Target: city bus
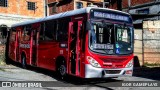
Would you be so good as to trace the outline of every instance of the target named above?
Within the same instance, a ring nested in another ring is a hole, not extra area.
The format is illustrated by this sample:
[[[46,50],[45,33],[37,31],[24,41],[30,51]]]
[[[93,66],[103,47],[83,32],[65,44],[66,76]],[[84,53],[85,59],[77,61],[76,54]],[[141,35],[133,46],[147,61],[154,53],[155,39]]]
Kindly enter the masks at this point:
[[[106,8],[92,7],[88,7],[53,15],[42,18],[24,22],[12,25],[9,36],[8,43],[8,49],[7,54],[10,59],[16,62],[21,63],[23,68],[29,65],[55,71],[62,77],[67,75],[71,75],[82,78],[112,78],[122,76],[132,76],[133,70],[133,54],[134,32],[132,20],[131,16],[127,13],[120,11]]]

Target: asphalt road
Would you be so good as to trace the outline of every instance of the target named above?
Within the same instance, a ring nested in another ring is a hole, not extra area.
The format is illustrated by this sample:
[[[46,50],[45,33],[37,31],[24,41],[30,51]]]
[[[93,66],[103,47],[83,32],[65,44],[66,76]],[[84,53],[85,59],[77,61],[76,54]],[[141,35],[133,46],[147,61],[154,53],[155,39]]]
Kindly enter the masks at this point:
[[[82,79],[70,76],[69,75],[66,79],[62,80],[57,76],[55,72],[43,69],[32,67],[27,68],[29,69],[22,69],[20,65],[18,64],[12,64],[14,65],[10,65],[0,66],[0,81],[50,81],[48,82],[53,81],[55,84],[54,86],[56,86],[56,83],[62,83],[56,87],[50,87],[32,88],[20,88],[16,87],[8,88],[1,87],[0,90],[18,90],[26,90],[30,89],[35,90],[53,90],[57,89],[62,90],[75,90],[79,89],[84,90],[121,90],[152,90],[160,90],[160,87],[109,87],[106,85],[111,84],[114,86],[115,83],[115,86],[117,82],[130,81],[159,81],[160,79],[160,68],[157,67],[153,68],[136,68],[134,69],[134,73],[132,77],[121,77],[113,79],[93,79],[82,81]]]

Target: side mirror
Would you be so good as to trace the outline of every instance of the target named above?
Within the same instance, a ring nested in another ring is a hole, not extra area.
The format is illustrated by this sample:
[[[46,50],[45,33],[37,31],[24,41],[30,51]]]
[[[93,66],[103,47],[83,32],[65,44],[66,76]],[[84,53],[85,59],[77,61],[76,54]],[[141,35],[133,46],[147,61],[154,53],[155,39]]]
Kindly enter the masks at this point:
[[[91,30],[91,26],[90,21],[87,21],[86,24],[86,30]]]

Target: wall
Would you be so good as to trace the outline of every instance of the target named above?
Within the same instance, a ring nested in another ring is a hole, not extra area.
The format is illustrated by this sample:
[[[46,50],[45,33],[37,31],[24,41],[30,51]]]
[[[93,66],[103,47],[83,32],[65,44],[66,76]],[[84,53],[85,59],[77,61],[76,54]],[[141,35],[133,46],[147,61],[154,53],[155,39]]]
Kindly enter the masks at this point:
[[[130,6],[134,6],[139,5],[146,3],[153,2],[157,0],[130,0],[131,1]],[[128,2],[129,0],[122,0],[122,4],[123,8],[128,8],[129,6],[128,7]]]
[[[38,18],[44,17],[45,15],[44,4],[44,0],[8,0],[8,7],[0,7],[0,25],[6,25],[7,27],[11,27],[11,25],[22,22],[35,19]],[[36,5],[37,9],[35,10],[28,10],[27,1],[34,2],[36,2]]]
[[[19,15],[33,17],[44,17],[44,0],[8,0],[8,7],[0,7],[0,13],[11,14],[15,15]],[[35,10],[28,10],[27,7],[27,2],[26,1],[36,2],[37,9]]]
[[[54,14],[68,11],[77,9],[76,6],[76,2],[82,2],[83,3],[83,7],[87,7],[87,3],[89,2],[90,3],[98,5],[97,4],[99,5],[100,3],[102,7],[103,6],[102,1],[103,0],[48,0],[49,11],[49,15],[53,15]],[[53,13],[52,12],[52,8],[55,4],[57,1],[57,12]],[[110,8],[114,8],[112,9],[116,8],[116,6],[110,5],[109,9]]]
[[[142,47],[142,29],[134,29],[134,55],[136,58],[138,63],[139,62],[141,66],[142,64],[142,58],[143,60],[142,54],[143,56]]]
[[[10,14],[19,15],[25,16],[36,17],[44,17],[44,0],[8,0],[8,7],[0,7],[0,13]],[[35,11],[33,10],[28,10],[27,7],[27,2],[26,1],[36,2],[37,9]]]
[[[48,0],[48,10],[49,8],[48,12],[49,10],[49,15],[51,15],[59,13],[68,11],[73,10],[74,10],[74,0],[60,0],[62,1],[58,0]],[[57,8],[56,6],[56,12],[52,12],[52,8],[54,4],[52,3],[56,3],[57,1],[57,6],[56,4]]]
[[[160,20],[155,20],[157,21],[143,21],[143,29],[144,33],[143,34],[144,50],[144,62],[151,63],[155,63],[160,64]]]

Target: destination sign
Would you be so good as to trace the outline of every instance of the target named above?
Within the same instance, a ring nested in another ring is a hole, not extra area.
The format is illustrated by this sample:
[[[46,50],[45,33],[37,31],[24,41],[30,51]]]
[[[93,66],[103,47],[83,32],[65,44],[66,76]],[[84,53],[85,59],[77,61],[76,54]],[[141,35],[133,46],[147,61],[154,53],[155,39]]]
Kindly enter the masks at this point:
[[[101,18],[111,19],[115,20],[126,21],[128,22],[129,21],[129,17],[126,16],[113,13],[102,12],[96,11],[94,13],[94,17]]]
[[[93,48],[96,49],[114,49],[114,45],[110,44],[93,44]]]

